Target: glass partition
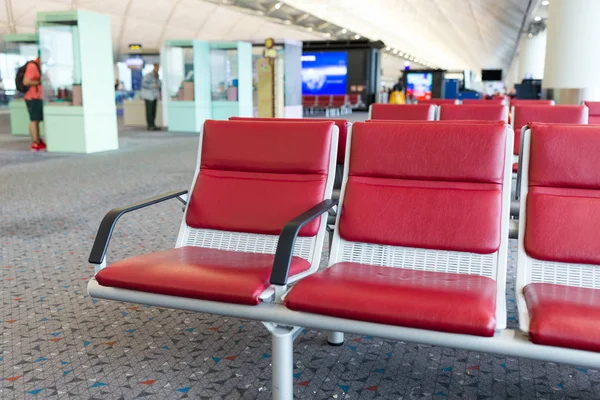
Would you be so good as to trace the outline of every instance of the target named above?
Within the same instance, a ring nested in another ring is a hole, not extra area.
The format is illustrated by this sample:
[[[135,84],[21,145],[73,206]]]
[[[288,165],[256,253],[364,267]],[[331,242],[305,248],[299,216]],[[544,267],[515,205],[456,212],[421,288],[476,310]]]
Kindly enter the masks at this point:
[[[166,66],[167,76],[167,92],[171,101],[194,101],[194,80],[193,57],[193,51],[192,47],[169,47],[167,50],[167,59],[168,65]]]
[[[39,28],[40,54],[42,69],[42,80],[44,91],[44,98],[46,105],[81,105],[81,69],[79,53],[79,34],[77,25],[64,24],[44,25]]]
[[[211,78],[211,92],[213,101],[238,101],[238,72],[237,49],[211,49],[210,54]]]

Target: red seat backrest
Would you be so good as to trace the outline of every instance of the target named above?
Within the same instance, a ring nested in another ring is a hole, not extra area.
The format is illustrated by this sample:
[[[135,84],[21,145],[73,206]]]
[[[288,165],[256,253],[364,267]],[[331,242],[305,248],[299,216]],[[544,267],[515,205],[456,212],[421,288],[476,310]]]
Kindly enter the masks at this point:
[[[454,99],[424,99],[422,100],[418,100],[418,104],[431,104],[435,105],[448,104],[456,104],[456,100]]]
[[[296,122],[209,121],[205,122],[202,137],[200,170],[197,176],[188,207],[186,221],[191,228],[198,228],[264,234],[279,235],[285,223],[323,200],[328,176],[333,124],[329,121],[308,124]],[[313,236],[317,233],[320,221],[316,219],[302,229],[301,236]]]
[[[506,121],[507,117],[507,110],[503,105],[487,104],[473,104],[453,105],[447,104],[449,105],[440,105],[439,120],[477,120],[500,121]]]
[[[502,98],[495,98],[493,99],[464,99],[462,100],[462,104],[466,104],[470,105],[475,104],[502,105],[504,104],[504,99]]]
[[[341,238],[349,241],[442,250],[466,251],[487,254],[497,251],[501,242],[502,190],[506,152],[507,125],[501,122],[479,123],[422,123],[413,121],[401,123],[355,123],[352,130],[348,180],[343,197],[339,230]]]
[[[520,147],[520,138],[521,128],[525,125],[533,122],[556,123],[588,124],[588,112],[586,107],[582,105],[562,105],[558,106],[540,105],[527,105],[519,105],[514,107],[514,117],[513,126],[515,131],[514,154],[518,156]]]
[[[314,106],[316,101],[316,96],[314,95],[303,95],[302,100],[303,106]]]
[[[344,164],[347,136],[350,124],[347,120],[341,119],[315,119],[293,118],[261,118],[239,117],[230,117],[229,120],[257,121],[279,121],[310,122],[316,122],[331,121],[335,123],[339,130],[338,139],[337,164]]]
[[[331,105],[335,107],[340,107],[346,104],[347,102],[347,95],[333,95],[331,101]]]
[[[524,242],[528,255],[540,260],[573,263],[587,263],[600,265],[600,236],[597,231],[600,223],[600,126],[588,125],[564,125],[535,123],[530,125],[531,132],[530,155],[528,170],[528,191],[526,201],[526,228]]]
[[[331,103],[331,95],[319,95],[317,98],[317,106],[320,107],[328,107]]]
[[[373,104],[371,107],[371,120],[411,120],[426,121],[433,117],[433,112],[434,104],[405,104],[407,105],[399,104]]]

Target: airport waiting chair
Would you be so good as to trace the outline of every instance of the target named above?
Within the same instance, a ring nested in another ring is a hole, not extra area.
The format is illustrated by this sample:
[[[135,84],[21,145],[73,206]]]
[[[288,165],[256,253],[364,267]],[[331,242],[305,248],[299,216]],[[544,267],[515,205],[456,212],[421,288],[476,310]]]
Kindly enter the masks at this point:
[[[436,120],[436,106],[432,104],[385,104],[377,103],[371,105],[369,111],[369,120],[386,120],[419,121]]]
[[[528,105],[514,105],[511,111],[514,130],[515,140],[513,152],[513,173],[517,181],[515,199],[518,200],[520,192],[520,183],[522,178],[519,165],[520,161],[520,148],[522,148],[522,134],[526,128],[527,124],[534,122],[551,123],[584,124],[588,124],[588,110],[586,106],[582,105],[560,105],[556,106],[542,105]],[[513,212],[513,217],[518,215]]]
[[[273,268],[274,264],[283,263],[290,275],[289,284],[315,271],[319,267],[326,230],[327,213],[336,203],[330,199],[333,183],[337,144],[337,129],[332,122],[310,123],[286,122],[207,121],[201,134],[198,164],[175,248],[120,260],[107,266],[105,256],[112,232],[119,217],[125,213],[182,195],[185,191],[159,197],[109,212],[101,223],[89,260],[95,267],[95,276],[88,282],[88,292],[92,297],[272,322],[277,311],[273,305],[278,302],[285,287],[272,285],[269,281],[279,281],[281,270]],[[267,325],[277,335],[284,335],[284,330]]]
[[[522,157],[521,210],[516,289],[520,328],[528,334],[533,343],[584,350],[575,362],[583,365],[598,364],[600,345],[600,238],[598,231],[600,219],[600,126],[531,123],[524,135]],[[556,354],[555,361],[560,363],[562,358]]]
[[[350,106],[348,95],[332,95],[331,97],[330,112],[330,116],[332,112],[338,115],[344,115],[351,114],[352,110]]]
[[[304,111],[309,113],[313,113],[315,108],[317,104],[317,96],[315,95],[303,95],[302,98],[302,106]]]
[[[588,107],[589,113],[588,123],[591,124],[599,124],[600,126],[600,102],[588,101],[584,101],[583,104],[584,105]]]
[[[486,104],[484,100],[479,103],[473,103],[457,105],[451,104],[445,104],[440,106],[438,112],[440,121],[465,120],[501,121],[506,122],[508,121],[508,108],[500,104]]]
[[[532,105],[543,106],[541,105],[553,106],[556,104],[554,100],[540,99],[511,99],[510,102],[510,107],[522,105]]]

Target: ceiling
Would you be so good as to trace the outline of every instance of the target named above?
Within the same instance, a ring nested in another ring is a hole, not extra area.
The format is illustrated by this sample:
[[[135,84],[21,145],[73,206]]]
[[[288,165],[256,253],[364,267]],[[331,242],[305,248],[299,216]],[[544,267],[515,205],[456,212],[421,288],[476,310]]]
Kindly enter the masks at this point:
[[[373,40],[381,40],[390,48],[384,59],[384,72],[393,70],[395,75],[405,60],[396,56],[402,53],[423,65],[455,70],[460,69],[507,68],[513,57],[521,28],[533,3],[538,4],[540,0],[287,0],[280,2],[276,0],[2,0],[4,7],[0,8],[0,35],[11,32],[33,32],[36,12],[79,8],[110,14],[112,18],[113,40],[115,52],[125,49],[129,43],[140,43],[146,48],[158,48],[166,39],[246,40],[261,41],[266,38],[306,40],[345,39],[352,40],[356,35]]]

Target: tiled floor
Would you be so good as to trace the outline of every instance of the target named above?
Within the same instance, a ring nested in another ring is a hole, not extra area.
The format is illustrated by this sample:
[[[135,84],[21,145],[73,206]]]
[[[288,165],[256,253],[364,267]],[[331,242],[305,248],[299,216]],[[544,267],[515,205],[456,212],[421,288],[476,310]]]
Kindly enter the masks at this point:
[[[121,151],[85,156],[30,154],[26,139],[10,138],[5,116],[0,116],[0,280],[2,299],[0,317],[2,339],[0,343],[1,399],[45,398],[110,399],[154,398],[235,399],[270,399],[270,336],[260,323],[122,303],[93,300],[86,295],[86,285],[93,272],[86,261],[101,218],[110,208],[164,192],[190,186],[196,159],[197,136],[124,130],[121,136]],[[295,342],[295,387],[296,399],[415,399],[448,398],[485,399],[519,398],[523,399],[600,398],[600,374],[596,370],[399,342],[371,337],[348,336],[343,348],[327,347],[324,332],[304,331]],[[110,246],[109,261],[173,246],[182,214],[180,203],[172,201],[122,217]],[[514,243],[512,244],[508,290],[510,326],[516,326],[513,289],[514,275]],[[365,119],[364,113],[353,118]]]

